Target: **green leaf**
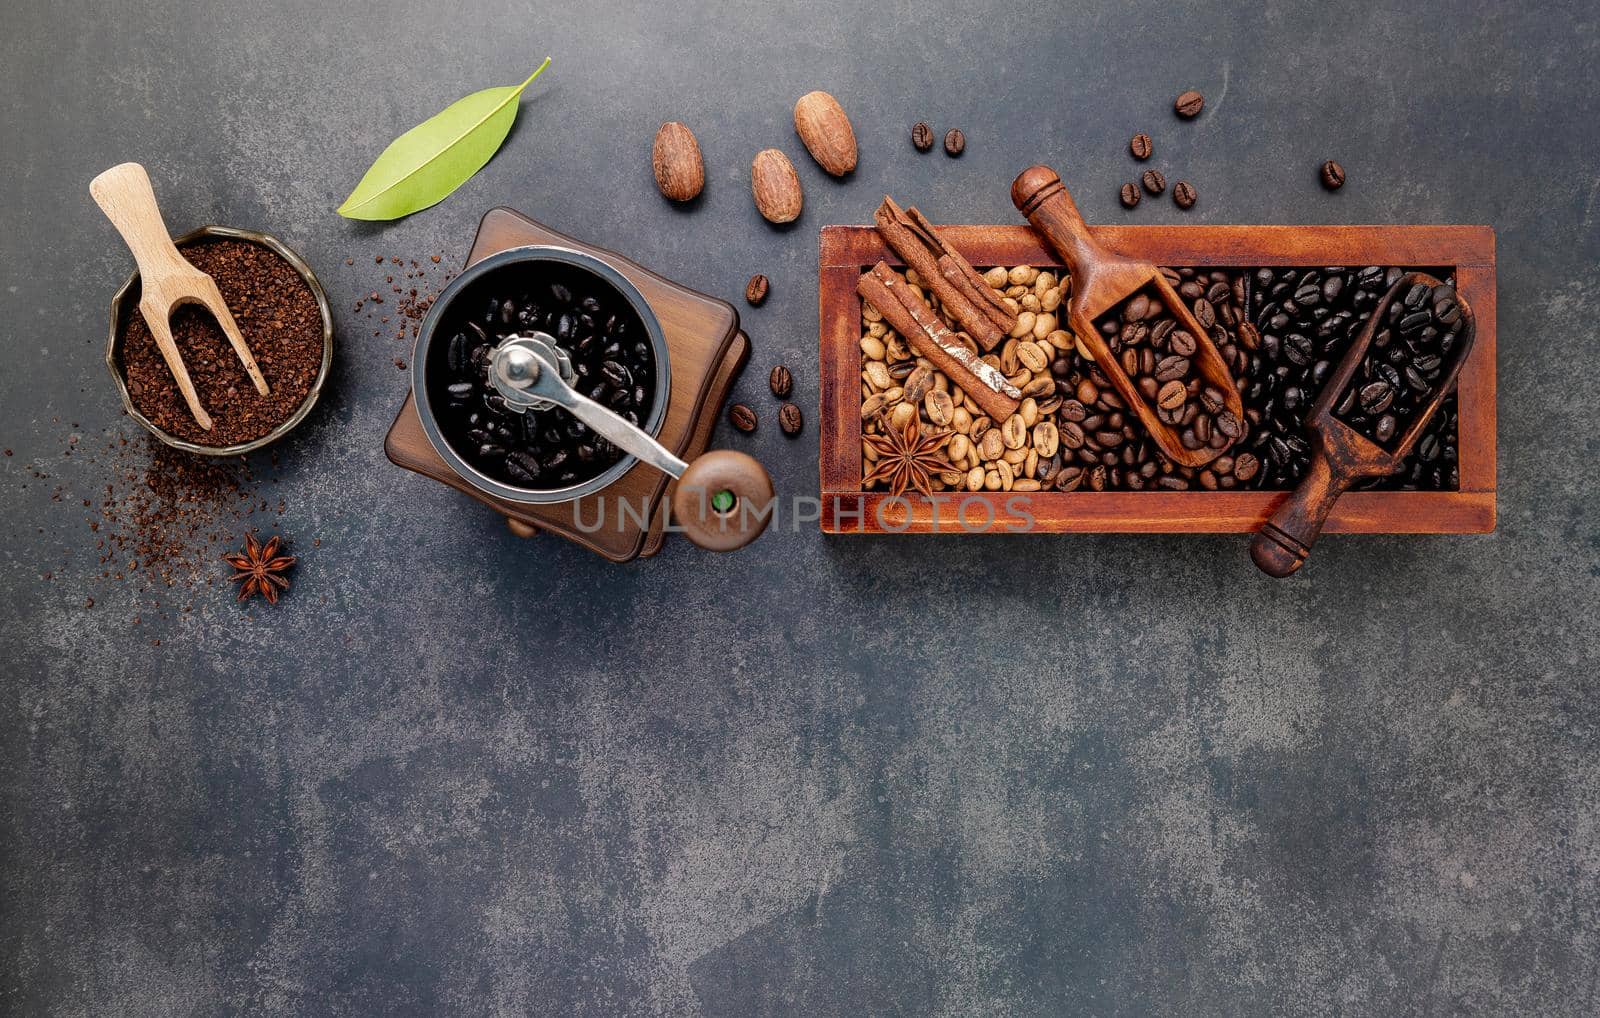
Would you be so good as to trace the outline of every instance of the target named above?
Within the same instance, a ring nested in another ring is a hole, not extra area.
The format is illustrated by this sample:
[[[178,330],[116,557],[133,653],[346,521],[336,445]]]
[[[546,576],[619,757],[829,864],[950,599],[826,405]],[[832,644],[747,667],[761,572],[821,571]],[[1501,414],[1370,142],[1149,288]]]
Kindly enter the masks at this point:
[[[393,220],[430,207],[449,195],[482,168],[502,145],[516,117],[519,96],[551,63],[549,56],[522,85],[486,89],[467,96],[395,139],[378,157],[337,212],[344,217],[361,220]]]

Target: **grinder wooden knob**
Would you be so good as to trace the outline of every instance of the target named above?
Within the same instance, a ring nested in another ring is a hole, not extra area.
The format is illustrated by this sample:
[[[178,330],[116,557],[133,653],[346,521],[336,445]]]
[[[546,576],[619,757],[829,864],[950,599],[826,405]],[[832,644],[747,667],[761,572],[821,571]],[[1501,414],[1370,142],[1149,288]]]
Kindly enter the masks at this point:
[[[731,450],[716,450],[704,454],[693,461],[678,479],[672,497],[673,515],[689,539],[698,546],[713,551],[731,551],[748,545],[763,532],[775,513],[774,490],[770,477],[758,461],[744,453]]]

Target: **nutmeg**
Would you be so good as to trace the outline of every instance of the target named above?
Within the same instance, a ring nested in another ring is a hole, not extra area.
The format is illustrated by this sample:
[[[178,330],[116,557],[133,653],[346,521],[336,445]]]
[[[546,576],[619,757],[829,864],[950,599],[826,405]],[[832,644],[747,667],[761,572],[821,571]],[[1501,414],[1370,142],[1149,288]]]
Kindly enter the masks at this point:
[[[700,148],[692,131],[679,121],[662,123],[655,137],[652,156],[653,171],[660,191],[667,198],[674,201],[689,201],[699,195],[704,185],[704,169]]]
[[[795,169],[784,153],[776,149],[767,149],[757,153],[752,164],[751,178],[754,201],[762,216],[774,224],[785,224],[793,221],[800,215],[803,204],[803,193]]]
[[[813,91],[800,98],[794,108],[795,128],[810,154],[828,174],[841,178],[855,169],[858,157],[857,144],[850,121],[836,99],[826,91]]]

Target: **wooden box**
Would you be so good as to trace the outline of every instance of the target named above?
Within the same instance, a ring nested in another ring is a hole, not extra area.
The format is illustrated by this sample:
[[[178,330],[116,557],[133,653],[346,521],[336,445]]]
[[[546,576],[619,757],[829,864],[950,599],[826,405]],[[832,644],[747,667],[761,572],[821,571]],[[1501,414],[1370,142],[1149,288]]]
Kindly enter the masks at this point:
[[[1097,240],[1109,250],[1165,266],[1220,267],[1370,265],[1455,268],[1459,292],[1475,311],[1478,335],[1458,380],[1460,489],[1446,492],[1358,491],[1342,496],[1324,528],[1330,533],[1487,533],[1495,527],[1496,459],[1496,286],[1493,230],[1485,226],[1108,226],[1092,228]],[[901,265],[870,226],[830,226],[820,231],[820,429],[821,529],[827,533],[1042,532],[1250,532],[1258,529],[1288,493],[1279,491],[948,493],[937,507],[920,497],[894,499],[885,493],[861,491],[860,349],[861,301],[855,290],[859,274],[880,259]],[[951,226],[940,230],[975,266],[1060,266],[1060,261],[1029,226]],[[1028,500],[1019,512],[1015,498]]]

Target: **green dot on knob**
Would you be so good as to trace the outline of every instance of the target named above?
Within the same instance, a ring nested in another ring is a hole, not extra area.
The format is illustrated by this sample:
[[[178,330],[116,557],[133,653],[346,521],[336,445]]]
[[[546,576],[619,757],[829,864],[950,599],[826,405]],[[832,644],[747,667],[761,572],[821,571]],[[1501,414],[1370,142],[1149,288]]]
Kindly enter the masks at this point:
[[[731,510],[735,503],[735,497],[731,491],[721,490],[712,495],[711,504],[714,510],[720,513],[725,513]]]

